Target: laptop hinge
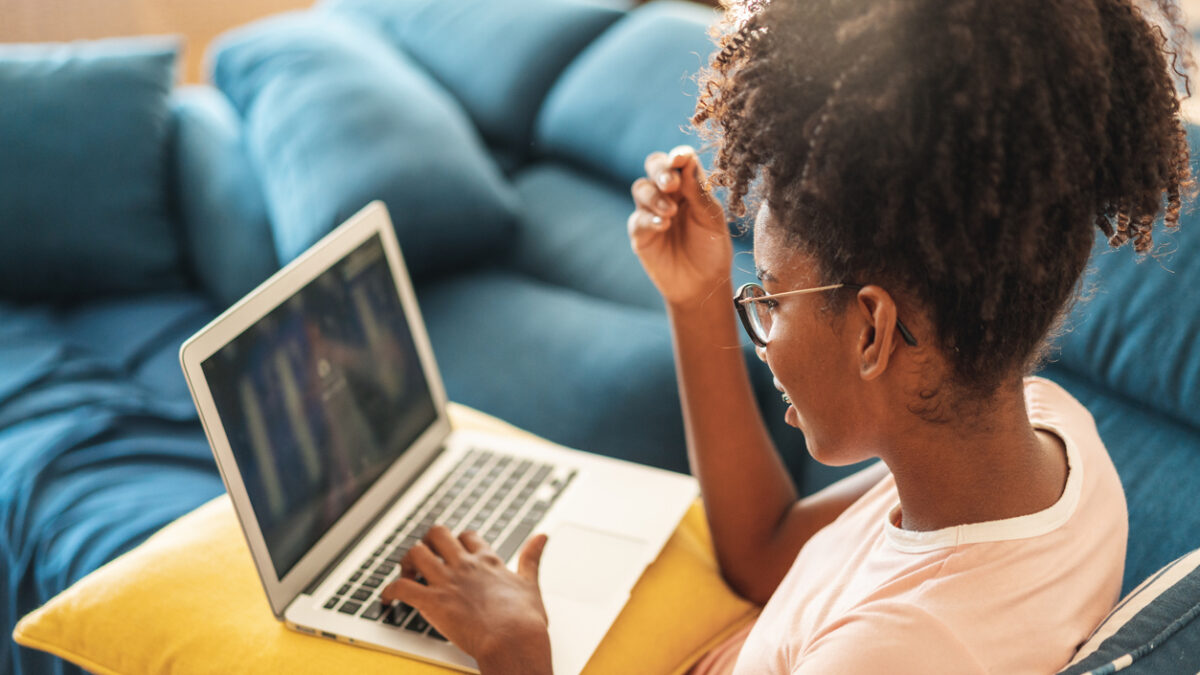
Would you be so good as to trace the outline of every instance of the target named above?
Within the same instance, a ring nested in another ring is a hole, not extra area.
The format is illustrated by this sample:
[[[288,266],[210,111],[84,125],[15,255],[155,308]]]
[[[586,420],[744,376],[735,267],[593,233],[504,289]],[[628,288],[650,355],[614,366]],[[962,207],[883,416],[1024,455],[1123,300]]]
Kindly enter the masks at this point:
[[[438,452],[431,453],[429,460],[416,471],[411,474],[411,478],[399,486],[388,501],[386,506],[377,513],[367,526],[363,527],[359,533],[330,564],[325,567],[301,593],[308,595],[313,595],[317,589],[326,579],[358,546],[367,535],[374,530],[381,519],[392,510],[397,499],[407,491],[430,467],[447,450],[443,445]]]

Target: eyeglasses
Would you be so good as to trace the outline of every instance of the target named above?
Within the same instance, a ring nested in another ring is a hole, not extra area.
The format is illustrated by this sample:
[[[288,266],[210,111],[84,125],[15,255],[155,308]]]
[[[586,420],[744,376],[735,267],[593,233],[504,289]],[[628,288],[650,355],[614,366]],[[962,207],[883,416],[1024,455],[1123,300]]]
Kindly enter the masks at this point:
[[[740,287],[733,298],[736,311],[752,342],[759,347],[766,347],[773,319],[771,311],[777,304],[775,299],[780,297],[813,293],[838,289],[843,287],[861,289],[862,285],[851,283],[841,283],[772,294],[767,294],[761,285],[754,283],[747,283]],[[911,346],[917,346],[917,340],[898,318],[896,326],[904,341]]]

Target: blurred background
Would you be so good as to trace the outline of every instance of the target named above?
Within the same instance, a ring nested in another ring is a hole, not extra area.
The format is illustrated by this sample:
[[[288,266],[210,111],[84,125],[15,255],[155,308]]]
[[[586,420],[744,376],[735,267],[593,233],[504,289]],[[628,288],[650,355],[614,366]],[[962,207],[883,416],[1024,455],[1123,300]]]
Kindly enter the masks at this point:
[[[307,7],[313,4],[313,0],[0,0],[0,42],[60,41],[146,34],[181,34],[186,40],[180,76],[184,82],[199,82],[204,80],[203,54],[212,39],[230,28],[270,14]],[[1200,27],[1200,0],[1179,0],[1194,35]],[[1200,90],[1195,97],[1185,103],[1185,110],[1192,119],[1200,119]],[[630,0],[627,4],[637,4],[637,0]]]
[[[0,0],[0,42],[26,42],[59,41],[150,34],[179,34],[185,37],[181,77],[185,82],[199,82],[204,80],[203,55],[210,40],[228,29],[267,15],[310,6],[313,0]]]

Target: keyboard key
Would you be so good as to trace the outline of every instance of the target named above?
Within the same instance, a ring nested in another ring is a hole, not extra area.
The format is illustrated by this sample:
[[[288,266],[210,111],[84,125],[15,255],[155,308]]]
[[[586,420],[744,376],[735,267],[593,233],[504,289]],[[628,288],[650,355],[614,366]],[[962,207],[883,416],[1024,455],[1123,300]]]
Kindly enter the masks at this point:
[[[360,588],[354,592],[351,596],[353,600],[361,602],[365,601],[371,597],[372,591],[365,588]]]
[[[423,632],[430,627],[428,623],[418,611],[405,627],[408,630],[419,633]]]
[[[395,568],[394,564],[387,562],[385,562],[375,569],[375,575],[381,576],[385,577],[393,572]]]
[[[347,614],[355,614],[361,607],[360,602],[348,601],[341,605],[338,611]]]
[[[362,577],[362,571],[357,571],[350,577],[349,582],[353,583],[357,581]]]
[[[336,606],[340,599],[339,597],[335,596],[327,601],[324,606],[325,609],[332,609]]]
[[[370,604],[370,605],[360,616],[365,619],[373,621],[378,620],[386,610],[380,601],[376,600]]]
[[[366,561],[361,565],[360,566],[361,569],[367,569],[371,567],[374,563],[374,558],[371,558]]]
[[[436,630],[436,629],[431,627],[428,636],[443,641],[447,641],[448,643],[448,638],[447,638]]]
[[[388,610],[384,618],[384,622],[391,625],[398,626],[402,625],[404,621],[412,611],[413,607],[404,603],[397,603]]]
[[[345,584],[340,587],[336,593],[338,595],[344,595],[351,590],[351,584]]]
[[[374,589],[381,585],[384,580],[383,576],[373,575],[362,582],[362,586],[366,588]]]
[[[517,550],[521,544],[529,535],[538,522],[528,520],[522,522],[510,532],[504,541],[497,549],[497,554],[501,560],[507,561]]]

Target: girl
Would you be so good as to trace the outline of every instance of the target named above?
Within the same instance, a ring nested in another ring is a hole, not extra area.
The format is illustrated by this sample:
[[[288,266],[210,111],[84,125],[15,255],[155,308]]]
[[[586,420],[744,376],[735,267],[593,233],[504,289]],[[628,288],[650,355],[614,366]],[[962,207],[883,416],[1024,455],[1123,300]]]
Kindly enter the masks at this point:
[[[672,329],[691,465],[699,481],[722,573],[734,590],[766,606],[754,625],[705,657],[696,673],[1049,673],[1061,668],[1118,597],[1127,524],[1122,488],[1088,412],[1058,385],[1028,375],[1075,292],[1098,228],[1112,245],[1150,251],[1154,221],[1165,208],[1165,226],[1175,228],[1191,176],[1166,37],[1128,0],[773,0],[730,9],[702,87],[694,123],[710,131],[717,149],[713,175],[706,179],[691,148],[652,154],[633,190],[636,209],[627,222],[633,248],[664,297]],[[478,659],[483,673],[550,673],[549,648],[536,578],[544,536],[530,541],[513,576],[475,535],[435,528],[404,564],[405,574],[385,595],[415,605],[442,633]],[[742,360],[737,314],[758,349],[814,459],[829,464],[883,461],[815,495],[799,500],[760,418]],[[741,217],[748,195],[757,198],[753,252],[761,285],[730,287],[731,244],[724,211],[709,194],[710,186],[726,187],[728,213]],[[1175,30],[1178,53],[1183,33],[1176,10],[1163,0],[1155,8]]]

